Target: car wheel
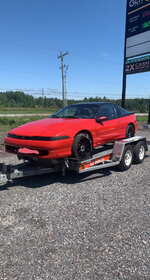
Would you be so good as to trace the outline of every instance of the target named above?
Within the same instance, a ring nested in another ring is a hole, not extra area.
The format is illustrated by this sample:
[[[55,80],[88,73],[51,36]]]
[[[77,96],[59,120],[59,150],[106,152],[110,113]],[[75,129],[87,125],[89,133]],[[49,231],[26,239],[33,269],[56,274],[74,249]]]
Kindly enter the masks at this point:
[[[130,145],[126,145],[128,146],[125,146],[121,161],[120,162],[118,166],[119,169],[123,171],[127,170],[131,167],[133,160],[133,150],[131,146]]]
[[[142,163],[145,157],[146,149],[145,150],[145,145],[143,141],[141,141],[135,145],[133,150],[134,156],[134,163],[138,163],[136,164]]]
[[[128,125],[126,132],[126,138],[130,138],[135,136],[135,129],[133,125]]]
[[[79,160],[83,160],[87,159],[91,157],[92,147],[92,142],[88,134],[84,133],[81,133],[77,135],[76,136],[73,143],[72,150],[73,156]]]

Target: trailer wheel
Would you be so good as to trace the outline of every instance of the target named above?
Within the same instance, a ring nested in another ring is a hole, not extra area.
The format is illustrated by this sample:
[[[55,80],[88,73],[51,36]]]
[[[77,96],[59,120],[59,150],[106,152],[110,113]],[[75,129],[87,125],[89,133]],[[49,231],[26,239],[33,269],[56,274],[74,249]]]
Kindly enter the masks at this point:
[[[121,161],[120,162],[118,166],[119,169],[123,171],[127,170],[131,167],[133,160],[133,150],[131,146],[130,145],[126,145],[128,146],[125,146]]]
[[[77,135],[76,136],[73,143],[72,150],[73,156],[74,156],[79,160],[83,160],[87,159],[91,157],[92,147],[92,142],[88,134],[84,133],[81,133]]]
[[[145,157],[146,149],[145,150],[145,145],[143,141],[138,142],[136,145],[135,145],[133,150],[134,158],[134,163],[138,163],[136,164],[142,163]]]

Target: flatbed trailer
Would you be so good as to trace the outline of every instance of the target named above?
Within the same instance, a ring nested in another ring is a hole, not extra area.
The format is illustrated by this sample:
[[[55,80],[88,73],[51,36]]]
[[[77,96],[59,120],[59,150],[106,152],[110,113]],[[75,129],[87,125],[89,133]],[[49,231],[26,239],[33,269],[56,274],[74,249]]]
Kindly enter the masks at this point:
[[[11,183],[14,179],[29,176],[44,174],[48,174],[60,171],[64,176],[66,170],[73,170],[79,173],[83,173],[91,171],[110,167],[117,166],[124,171],[130,168],[133,162],[138,163],[142,163],[145,157],[145,154],[148,148],[146,137],[138,136],[134,137],[125,139],[117,141],[113,143],[110,143],[100,148],[95,150],[90,158],[86,160],[80,161],[76,159],[71,157],[62,159],[54,160],[50,160],[49,164],[41,163],[40,161],[33,164],[33,162],[26,161],[22,163],[15,165],[10,164],[0,163],[0,184],[6,183],[10,181]]]

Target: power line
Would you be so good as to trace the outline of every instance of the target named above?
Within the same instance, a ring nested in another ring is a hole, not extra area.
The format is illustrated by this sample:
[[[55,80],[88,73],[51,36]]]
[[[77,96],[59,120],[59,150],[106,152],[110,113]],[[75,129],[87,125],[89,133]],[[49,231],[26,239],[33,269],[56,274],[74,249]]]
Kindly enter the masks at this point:
[[[44,100],[44,97],[49,96],[50,96],[53,98],[57,96],[59,99],[62,92],[56,89],[46,89],[46,91],[43,87],[43,89],[21,89],[17,88],[13,89],[7,88],[0,88],[0,91],[17,91],[28,93],[32,95],[38,95],[42,97]],[[98,93],[92,92],[68,92],[67,94],[71,99],[82,98],[82,99],[86,97],[89,98],[104,97],[104,95],[107,99],[109,97],[112,99],[116,99],[117,96],[120,100],[121,99],[121,95],[120,92],[116,93],[102,92],[96,92]],[[140,93],[135,93],[131,92],[133,93],[128,93],[128,98],[141,98],[141,97]],[[144,96],[143,98],[149,98],[150,93],[148,91]]]

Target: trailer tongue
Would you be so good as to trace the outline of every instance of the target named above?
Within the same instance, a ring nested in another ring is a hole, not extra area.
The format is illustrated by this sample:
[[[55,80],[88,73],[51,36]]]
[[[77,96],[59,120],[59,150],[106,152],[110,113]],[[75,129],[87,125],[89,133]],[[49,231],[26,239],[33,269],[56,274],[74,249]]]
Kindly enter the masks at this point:
[[[112,145],[107,145],[96,151],[90,159],[86,160],[80,162],[73,158],[67,158],[55,160],[50,162],[49,165],[39,164],[41,163],[32,164],[28,162],[21,163],[16,165],[12,165],[3,163],[0,163],[0,185],[9,181],[13,181],[13,179],[29,176],[44,174],[48,174],[56,172],[61,171],[64,176],[66,170],[73,170],[79,173],[83,173],[95,170],[109,167],[118,166],[121,170],[125,170],[129,169],[133,162],[138,163],[142,163],[145,157],[145,153],[148,149],[146,138],[141,136],[134,137],[117,141]]]

